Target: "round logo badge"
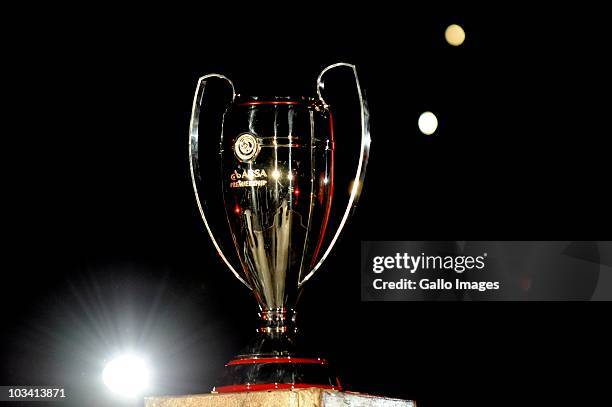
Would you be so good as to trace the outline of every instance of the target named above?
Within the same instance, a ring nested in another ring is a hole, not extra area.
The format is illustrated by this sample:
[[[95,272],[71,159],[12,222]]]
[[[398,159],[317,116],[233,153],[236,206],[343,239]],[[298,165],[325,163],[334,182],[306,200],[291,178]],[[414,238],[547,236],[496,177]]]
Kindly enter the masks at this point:
[[[244,162],[248,162],[253,160],[258,154],[260,150],[260,146],[255,136],[248,133],[244,133],[239,136],[236,140],[234,146],[234,151],[236,156],[240,161]]]

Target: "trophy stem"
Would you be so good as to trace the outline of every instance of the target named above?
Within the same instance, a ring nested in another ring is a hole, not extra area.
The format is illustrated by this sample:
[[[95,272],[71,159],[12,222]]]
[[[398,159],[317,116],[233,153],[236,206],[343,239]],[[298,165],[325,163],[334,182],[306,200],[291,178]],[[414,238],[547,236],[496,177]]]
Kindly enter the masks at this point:
[[[257,331],[272,336],[283,334],[293,334],[297,332],[297,328],[295,323],[296,317],[296,313],[293,309],[283,308],[267,309],[262,308],[258,313],[261,320],[261,324]]]

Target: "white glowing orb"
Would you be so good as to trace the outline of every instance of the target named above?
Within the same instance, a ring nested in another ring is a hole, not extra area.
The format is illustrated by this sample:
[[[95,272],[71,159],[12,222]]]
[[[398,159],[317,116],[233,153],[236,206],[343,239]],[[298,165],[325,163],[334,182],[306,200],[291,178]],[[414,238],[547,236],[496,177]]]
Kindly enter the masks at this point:
[[[421,132],[426,135],[430,135],[434,133],[438,126],[438,121],[436,116],[431,112],[428,111],[421,114],[418,120],[418,126]]]
[[[462,45],[465,40],[465,36],[466,38],[465,32],[462,27],[456,24],[452,24],[447,27],[445,32],[445,36],[446,40],[449,44],[453,46],[457,46]]]
[[[279,171],[276,168],[272,173],[272,177],[276,180],[278,180],[279,179],[281,175]]]
[[[105,384],[112,392],[123,397],[129,398],[136,397],[142,394],[149,386],[150,374],[149,368],[144,360],[134,355],[123,355],[112,360],[104,368],[102,377]]]

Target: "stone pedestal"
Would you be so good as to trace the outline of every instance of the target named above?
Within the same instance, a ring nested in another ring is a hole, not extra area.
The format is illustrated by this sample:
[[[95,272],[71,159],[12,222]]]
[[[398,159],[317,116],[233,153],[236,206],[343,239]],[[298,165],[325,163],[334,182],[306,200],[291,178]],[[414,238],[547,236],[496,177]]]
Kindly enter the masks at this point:
[[[260,391],[237,393],[227,393],[158,397],[145,398],[145,407],[417,407],[413,401],[395,399],[350,392],[344,392],[315,388],[305,388],[307,389]]]

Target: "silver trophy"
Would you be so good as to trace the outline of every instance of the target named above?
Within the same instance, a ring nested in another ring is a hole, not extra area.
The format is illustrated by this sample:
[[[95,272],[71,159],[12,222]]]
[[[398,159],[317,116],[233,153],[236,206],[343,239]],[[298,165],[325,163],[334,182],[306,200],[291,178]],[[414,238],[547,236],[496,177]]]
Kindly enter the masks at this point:
[[[214,247],[234,276],[252,291],[256,298],[262,323],[255,338],[242,352],[227,363],[224,376],[214,390],[219,392],[308,387],[341,388],[340,382],[325,359],[309,352],[300,343],[295,324],[295,306],[304,284],[319,270],[340,236],[359,197],[364,179],[370,144],[368,109],[355,66],[345,63],[337,63],[322,70],[316,80],[316,97],[246,97],[237,93],[233,82],[224,75],[208,74],[199,79],[193,103],[189,141],[190,170],[198,208]],[[347,124],[339,132],[336,116],[346,102],[354,107],[353,113],[343,112]],[[334,87],[330,77],[339,74],[339,86],[331,97],[325,87]],[[208,87],[217,87],[221,96],[209,95]]]

